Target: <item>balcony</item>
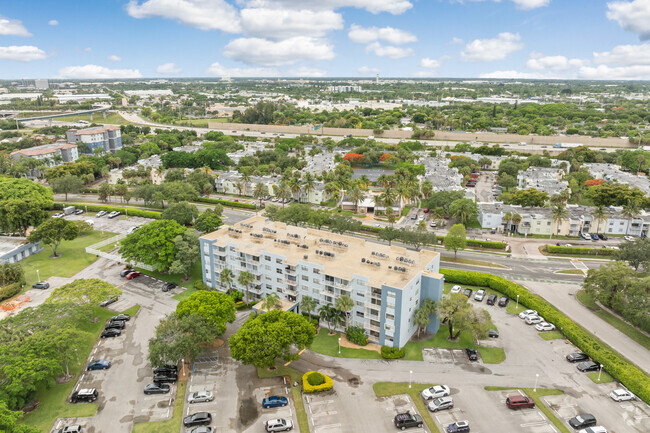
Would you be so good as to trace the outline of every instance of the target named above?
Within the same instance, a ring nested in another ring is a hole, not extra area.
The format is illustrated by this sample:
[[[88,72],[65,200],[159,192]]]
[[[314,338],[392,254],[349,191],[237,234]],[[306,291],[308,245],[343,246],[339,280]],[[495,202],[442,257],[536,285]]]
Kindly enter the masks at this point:
[[[297,286],[297,281],[293,281],[293,280],[286,279],[285,282],[287,284],[291,286]]]

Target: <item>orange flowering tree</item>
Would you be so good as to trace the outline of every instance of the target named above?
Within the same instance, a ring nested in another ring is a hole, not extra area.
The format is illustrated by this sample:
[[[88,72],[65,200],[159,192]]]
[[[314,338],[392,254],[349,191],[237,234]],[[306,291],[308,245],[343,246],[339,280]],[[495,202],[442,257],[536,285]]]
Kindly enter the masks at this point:
[[[603,179],[593,179],[585,181],[584,185],[587,187],[598,186],[596,185],[601,185],[605,182],[604,181]]]
[[[392,154],[388,153],[383,153],[379,159],[382,163],[385,162],[389,161],[395,158],[394,157]]]
[[[344,157],[343,159],[350,162],[351,163],[361,163],[363,160],[363,156],[362,154],[354,153],[347,153]]]

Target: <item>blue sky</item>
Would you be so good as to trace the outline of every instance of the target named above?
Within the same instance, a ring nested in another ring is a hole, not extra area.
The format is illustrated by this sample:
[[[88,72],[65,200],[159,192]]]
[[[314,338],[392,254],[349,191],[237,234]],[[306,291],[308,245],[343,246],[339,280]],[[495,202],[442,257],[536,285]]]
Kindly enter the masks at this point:
[[[274,76],[371,77],[439,77],[566,78],[589,79],[650,79],[650,0],[196,0],[3,0],[0,4],[0,78],[134,78],[141,77]]]

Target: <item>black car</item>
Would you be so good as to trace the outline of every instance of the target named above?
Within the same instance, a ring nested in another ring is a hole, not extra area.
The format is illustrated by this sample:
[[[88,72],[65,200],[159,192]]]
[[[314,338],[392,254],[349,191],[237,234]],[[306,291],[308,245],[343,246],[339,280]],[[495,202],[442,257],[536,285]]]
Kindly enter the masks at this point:
[[[211,414],[207,412],[200,412],[187,416],[183,420],[183,424],[185,427],[189,427],[203,425],[207,425],[211,423],[212,419]]]
[[[125,269],[120,272],[120,276],[122,277],[126,277],[129,273],[134,272],[134,269],[128,268],[126,269]]]
[[[100,303],[101,308],[102,307],[105,307],[117,301],[118,299],[118,297],[112,297]]]
[[[589,360],[589,358],[586,354],[578,352],[574,353],[572,353],[566,356],[567,361],[571,362],[572,363],[585,361]]]
[[[123,321],[118,321],[120,320],[116,321],[111,321],[105,326],[105,330],[110,329],[118,329],[120,330],[125,328],[125,322]]]
[[[165,394],[169,392],[170,390],[170,386],[166,384],[158,383],[151,383],[153,384],[149,384],[144,387],[144,394]]]
[[[507,306],[509,302],[509,298],[505,296],[504,296],[500,298],[499,297],[498,306],[502,307],[506,307]]]
[[[591,414],[579,414],[568,421],[571,427],[575,429],[582,428],[586,428],[591,426],[595,426],[597,422],[595,417]]]
[[[409,428],[415,427],[420,428],[423,426],[423,421],[422,417],[416,414],[412,414],[409,412],[397,414],[394,419],[394,423],[396,427],[402,430]]]
[[[178,370],[178,366],[169,365],[165,365],[165,366],[153,368],[153,372],[154,374],[173,375],[177,375]]]
[[[45,282],[38,282],[33,284],[32,288],[37,289],[43,289],[41,290],[49,289],[50,286],[49,283]]]
[[[608,238],[606,234],[598,234],[598,237],[602,240],[608,240]]]
[[[586,361],[577,365],[577,369],[582,372],[587,372],[598,371],[600,368],[600,364],[597,363],[592,361]]]
[[[126,314],[121,314],[111,317],[110,321],[129,321],[131,317],[130,315]]]
[[[489,338],[497,338],[499,337],[499,333],[498,331],[493,329],[489,329],[488,334]]]
[[[101,338],[109,338],[116,337],[121,335],[121,331],[118,329],[112,328],[108,328],[110,329],[105,329],[100,335]]]
[[[494,294],[490,294],[487,298],[487,302],[486,300],[487,305],[494,305],[498,297]]]
[[[468,359],[471,361],[477,361],[478,359],[478,351],[475,349],[471,348],[467,348],[465,349]]]
[[[465,296],[469,297],[468,298],[472,296],[473,290],[471,289],[465,289],[464,292]]]
[[[173,282],[165,282],[162,287],[162,291],[165,292],[172,290],[177,287],[177,284]]]
[[[177,382],[178,378],[177,376],[173,375],[168,375],[170,376],[159,374],[155,375],[154,374],[153,381],[156,383],[162,384],[163,383],[173,383]]]
[[[93,389],[81,389],[75,392],[71,396],[71,403],[87,402],[91,402],[95,401],[98,397],[98,393],[96,389],[92,388]]]

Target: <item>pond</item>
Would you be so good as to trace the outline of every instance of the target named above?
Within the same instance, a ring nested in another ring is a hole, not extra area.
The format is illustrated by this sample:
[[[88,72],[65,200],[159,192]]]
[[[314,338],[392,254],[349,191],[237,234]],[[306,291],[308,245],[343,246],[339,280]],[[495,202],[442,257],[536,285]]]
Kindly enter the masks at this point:
[[[353,174],[352,179],[357,179],[364,175],[367,176],[370,181],[376,181],[379,177],[379,176],[383,174],[390,175],[394,174],[395,170],[382,168],[353,168],[354,172]]]

